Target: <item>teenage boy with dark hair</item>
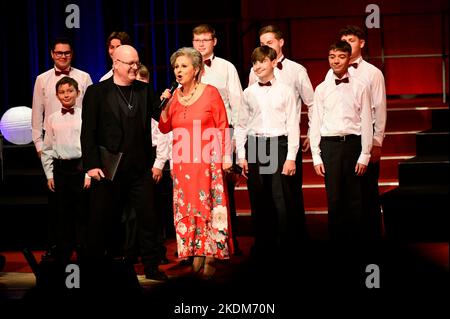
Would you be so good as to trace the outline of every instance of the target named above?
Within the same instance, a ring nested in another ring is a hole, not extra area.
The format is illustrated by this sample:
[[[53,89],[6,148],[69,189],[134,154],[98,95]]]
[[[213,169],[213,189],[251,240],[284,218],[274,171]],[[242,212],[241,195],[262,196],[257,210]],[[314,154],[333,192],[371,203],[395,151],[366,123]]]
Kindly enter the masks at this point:
[[[357,26],[349,25],[339,31],[341,40],[348,42],[352,48],[350,60],[350,66],[348,71],[351,76],[357,78],[362,81],[369,87],[369,91],[373,121],[373,144],[370,161],[367,168],[367,171],[363,178],[363,182],[366,210],[367,212],[364,217],[364,222],[366,227],[365,234],[367,240],[377,240],[381,238],[382,228],[382,222],[379,195],[378,183],[380,168],[381,149],[383,143],[387,116],[386,105],[386,94],[384,77],[382,73],[379,69],[362,58],[362,50],[365,46],[366,36],[364,30]]]
[[[366,85],[360,80],[349,75],[348,70],[352,49],[346,41],[340,41],[330,46],[328,59],[332,72],[328,73],[323,82],[317,86],[315,91],[310,133],[311,150],[315,172],[325,178],[325,182],[328,204],[328,222],[330,239],[337,240],[358,240],[364,238],[364,231],[363,222],[365,213],[363,204],[364,198],[362,192],[363,176],[366,171],[370,158],[373,134],[369,91]]]
[[[244,90],[243,105],[239,111],[238,124],[236,130],[236,145],[239,164],[242,168],[244,176],[248,176],[248,188],[254,223],[255,243],[253,252],[259,257],[266,255],[272,256],[276,250],[286,252],[296,247],[298,242],[302,240],[299,235],[299,208],[295,199],[298,195],[295,188],[296,157],[299,147],[299,114],[294,92],[290,87],[277,79],[274,75],[274,70],[277,65],[277,55],[275,50],[268,46],[261,46],[254,50],[251,57],[253,69],[259,80]]]

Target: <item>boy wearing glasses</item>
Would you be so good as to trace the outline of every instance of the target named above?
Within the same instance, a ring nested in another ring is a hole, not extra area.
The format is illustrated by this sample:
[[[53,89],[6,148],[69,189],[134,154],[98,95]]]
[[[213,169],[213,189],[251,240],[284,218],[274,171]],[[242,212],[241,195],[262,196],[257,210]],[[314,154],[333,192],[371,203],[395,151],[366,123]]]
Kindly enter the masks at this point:
[[[37,76],[34,87],[32,106],[32,137],[38,156],[41,157],[45,132],[47,128],[47,120],[49,116],[55,112],[61,111],[61,103],[55,93],[55,86],[57,82],[65,76],[69,76],[74,79],[78,84],[79,94],[76,100],[77,107],[82,106],[82,100],[87,88],[92,82],[90,75],[87,73],[71,66],[71,62],[73,57],[73,48],[71,40],[67,38],[56,38],[51,45],[50,50],[50,54],[55,64],[53,68]],[[56,232],[55,225],[50,225],[49,232],[49,246],[54,248],[56,241]],[[49,194],[49,202],[50,206],[55,203],[54,195]],[[45,256],[51,258],[52,252],[50,247]],[[49,210],[54,212],[54,209]],[[50,220],[55,220],[51,217]]]
[[[65,76],[69,76],[73,78],[78,82],[80,92],[75,105],[81,105],[84,94],[87,88],[92,82],[90,75],[87,73],[71,66],[73,55],[73,48],[71,40],[67,38],[57,38],[52,42],[50,53],[54,63],[53,68],[39,75],[36,79],[34,89],[32,105],[32,136],[39,158],[41,155],[43,142],[44,132],[46,128],[46,120],[49,115],[60,109],[60,102],[54,93],[56,82]]]

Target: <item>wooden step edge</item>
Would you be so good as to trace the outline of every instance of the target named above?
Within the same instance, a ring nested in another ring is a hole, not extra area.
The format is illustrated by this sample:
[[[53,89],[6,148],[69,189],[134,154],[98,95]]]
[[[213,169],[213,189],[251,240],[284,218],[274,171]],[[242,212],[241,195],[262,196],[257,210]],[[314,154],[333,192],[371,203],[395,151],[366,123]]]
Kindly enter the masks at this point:
[[[381,156],[381,161],[398,160],[403,160],[410,159],[416,156],[416,154],[406,154],[404,155],[391,155]],[[312,158],[304,158],[303,160],[302,158],[302,163],[311,163],[313,162]]]
[[[388,180],[382,180],[378,182],[379,187],[386,187],[399,186],[399,184],[398,180],[386,179]],[[325,188],[325,184],[324,183],[321,183],[317,184],[303,184],[302,187],[304,189],[320,189]],[[237,186],[235,189],[235,191],[248,191],[247,186]]]
[[[315,208],[306,210],[305,213],[307,215],[326,215],[328,214],[327,207],[318,207],[317,209]],[[251,215],[251,210],[247,209],[237,209],[237,216],[240,217],[250,217]]]

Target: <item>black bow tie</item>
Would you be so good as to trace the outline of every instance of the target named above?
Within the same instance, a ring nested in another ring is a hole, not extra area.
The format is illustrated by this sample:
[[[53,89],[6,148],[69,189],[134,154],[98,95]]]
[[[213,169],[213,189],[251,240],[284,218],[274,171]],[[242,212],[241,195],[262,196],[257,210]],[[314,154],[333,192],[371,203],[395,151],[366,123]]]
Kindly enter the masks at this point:
[[[346,78],[340,79],[335,79],[336,86],[337,85],[338,85],[342,83],[349,83],[349,79],[347,76]]]
[[[284,56],[282,60],[277,62],[277,68],[281,70],[283,69],[283,67],[282,62],[283,62],[285,58],[284,59]]]
[[[356,69],[358,67],[358,63],[352,63],[348,65],[350,66],[348,67],[354,67]]]
[[[265,83],[258,82],[259,86],[271,86],[272,85],[270,81],[269,81]]]
[[[72,108],[63,108],[65,107],[61,108],[61,112],[63,115],[67,113],[74,114],[74,110],[73,106]]]
[[[210,67],[212,62],[211,59],[208,59],[204,61],[205,64],[209,67]]]
[[[60,71],[55,69],[55,75],[58,76],[62,74],[67,75],[69,75],[70,71],[70,69]]]

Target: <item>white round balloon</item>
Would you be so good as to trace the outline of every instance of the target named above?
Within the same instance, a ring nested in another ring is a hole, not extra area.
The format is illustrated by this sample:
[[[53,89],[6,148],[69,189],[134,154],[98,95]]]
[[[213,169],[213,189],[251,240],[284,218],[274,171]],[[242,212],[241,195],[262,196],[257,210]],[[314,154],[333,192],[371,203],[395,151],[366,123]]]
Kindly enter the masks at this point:
[[[21,145],[30,143],[32,140],[32,136],[31,119],[32,109],[28,107],[24,106],[19,106],[17,107],[13,107],[7,110],[3,115],[0,121],[0,130],[5,139],[13,144],[17,144]]]

